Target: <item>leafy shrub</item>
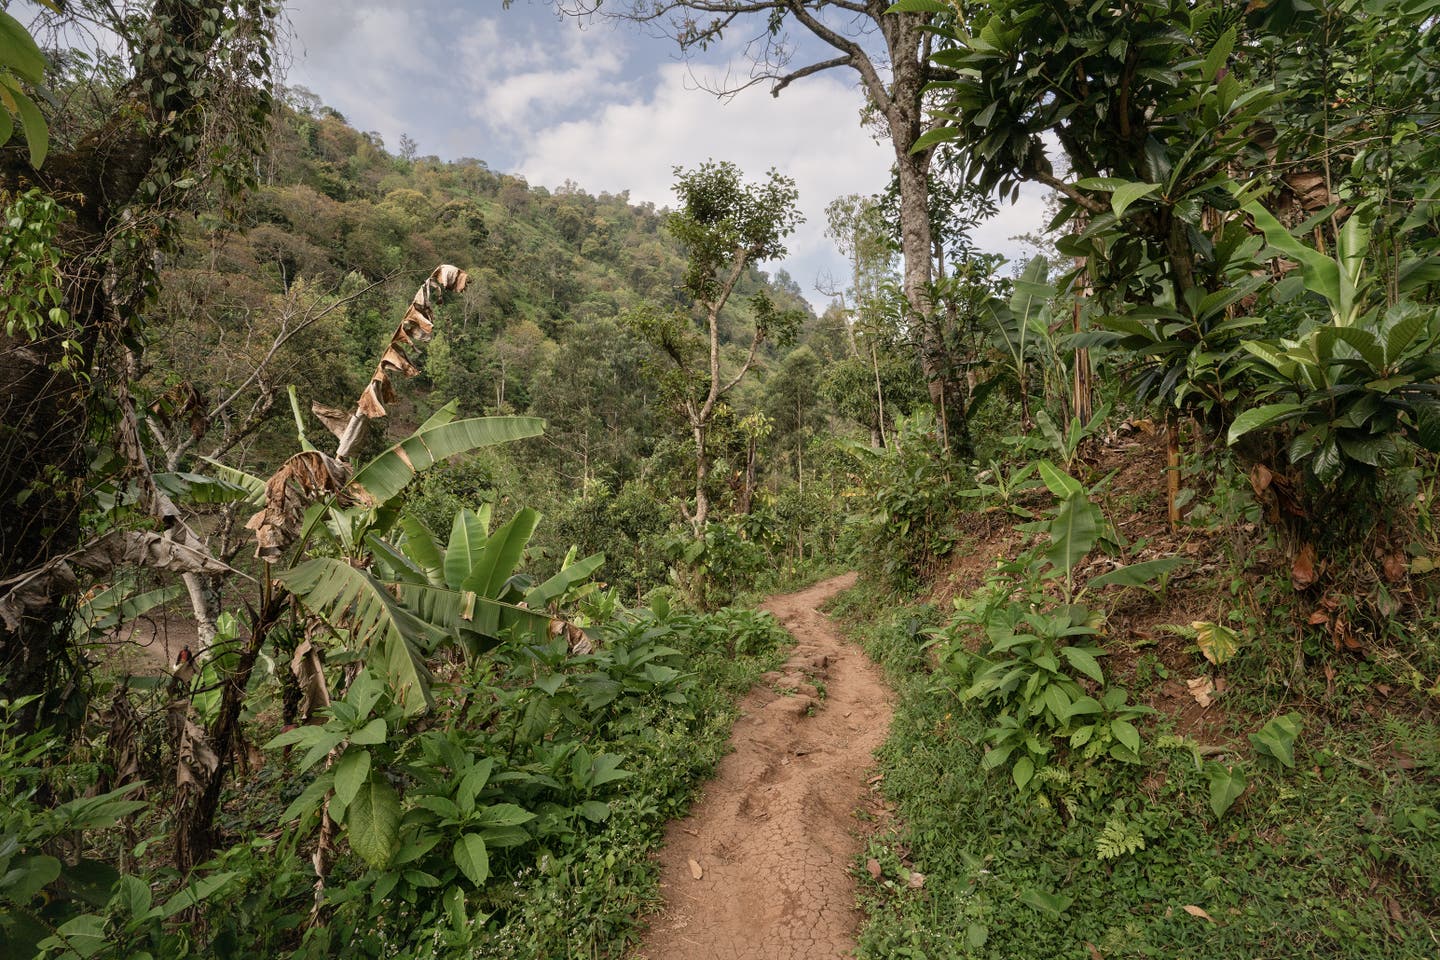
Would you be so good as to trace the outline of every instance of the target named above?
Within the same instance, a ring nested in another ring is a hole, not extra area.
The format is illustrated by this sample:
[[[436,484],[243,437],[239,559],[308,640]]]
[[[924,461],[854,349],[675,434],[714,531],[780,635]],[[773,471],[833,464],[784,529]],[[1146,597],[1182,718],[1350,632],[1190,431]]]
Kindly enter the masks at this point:
[[[854,555],[863,575],[896,590],[907,589],[936,569],[938,562],[952,551],[955,541],[953,521],[958,490],[954,463],[944,454],[936,435],[933,415],[923,411],[911,417],[898,418],[891,446],[878,450],[857,445],[853,448],[862,454],[859,500],[853,521],[857,527]]]

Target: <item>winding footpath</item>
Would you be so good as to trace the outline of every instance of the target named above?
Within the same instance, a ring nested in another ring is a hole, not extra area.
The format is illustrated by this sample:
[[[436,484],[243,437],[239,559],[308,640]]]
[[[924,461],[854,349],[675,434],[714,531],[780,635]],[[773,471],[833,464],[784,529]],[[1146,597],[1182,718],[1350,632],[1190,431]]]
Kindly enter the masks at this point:
[[[797,641],[788,663],[748,693],[732,734],[732,748],[686,819],[670,824],[659,858],[664,907],[651,918],[648,933],[634,955],[637,960],[822,960],[850,956],[860,919],[850,868],[860,849],[858,810],[872,810],[877,802],[867,781],[874,751],[884,741],[891,716],[890,693],[877,666],[857,647],[843,642],[835,625],[815,608],[855,581],[852,573],[770,601],[763,607],[777,616]]]

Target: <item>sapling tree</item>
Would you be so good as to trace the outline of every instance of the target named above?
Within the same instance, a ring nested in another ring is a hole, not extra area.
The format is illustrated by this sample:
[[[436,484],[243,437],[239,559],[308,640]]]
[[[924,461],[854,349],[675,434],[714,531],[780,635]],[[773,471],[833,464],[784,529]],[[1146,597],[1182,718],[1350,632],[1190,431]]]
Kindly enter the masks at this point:
[[[711,464],[707,443],[718,404],[742,381],[756,363],[761,345],[768,341],[785,342],[793,337],[801,313],[778,307],[763,291],[749,298],[749,341],[739,365],[726,364],[722,355],[721,316],[741,279],[757,264],[786,255],[785,240],[802,219],[796,208],[797,193],[793,180],[772,170],[763,182],[746,183],[734,163],[710,161],[689,172],[677,167],[675,191],[681,204],[667,224],[672,234],[686,247],[688,260],[681,287],[695,305],[694,316],[648,308],[634,314],[631,323],[667,357],[673,367],[665,385],[683,414],[694,443],[695,497],[693,509],[681,507],[697,542],[704,537],[711,506],[706,488]]]

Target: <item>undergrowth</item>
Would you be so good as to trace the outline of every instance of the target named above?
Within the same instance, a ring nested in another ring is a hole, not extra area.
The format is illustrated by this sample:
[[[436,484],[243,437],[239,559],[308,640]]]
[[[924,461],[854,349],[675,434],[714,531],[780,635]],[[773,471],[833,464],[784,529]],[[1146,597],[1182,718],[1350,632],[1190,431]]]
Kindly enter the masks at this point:
[[[987,718],[972,705],[960,702],[952,682],[930,671],[925,629],[941,626],[942,614],[931,606],[895,607],[862,586],[835,605],[871,656],[884,665],[897,697],[889,739],[880,752],[883,794],[896,807],[893,825],[872,839],[864,857],[882,865],[879,878],[858,870],[867,920],[859,941],[860,958],[1078,958],[1343,956],[1357,958],[1417,958],[1440,956],[1440,726],[1421,716],[1359,710],[1340,717],[1307,710],[1294,743],[1293,769],[1268,754],[1264,737],[1217,750],[1175,734],[1169,717],[1147,722],[1140,763],[1079,763],[1046,769],[1022,796],[1004,770],[985,768]],[[1212,758],[1248,773],[1248,781],[1217,818]],[[925,878],[917,889],[907,882],[916,872]]]

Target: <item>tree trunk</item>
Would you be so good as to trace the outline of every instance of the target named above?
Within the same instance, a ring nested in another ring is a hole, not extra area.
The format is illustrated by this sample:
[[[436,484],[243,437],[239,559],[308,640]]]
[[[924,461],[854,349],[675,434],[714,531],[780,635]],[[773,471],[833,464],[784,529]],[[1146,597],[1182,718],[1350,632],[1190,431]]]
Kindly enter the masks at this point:
[[[691,522],[695,540],[703,539],[709,511],[709,502],[705,487],[708,476],[709,469],[706,445],[708,425],[695,424],[691,427],[696,446],[695,462],[696,468],[696,506]]]

